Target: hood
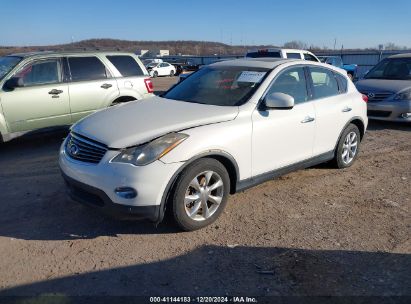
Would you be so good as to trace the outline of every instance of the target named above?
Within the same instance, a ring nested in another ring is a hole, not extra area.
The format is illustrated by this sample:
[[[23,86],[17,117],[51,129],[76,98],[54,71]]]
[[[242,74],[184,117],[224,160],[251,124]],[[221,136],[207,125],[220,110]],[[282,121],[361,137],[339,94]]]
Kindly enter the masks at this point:
[[[168,133],[208,124],[218,123],[235,119],[239,111],[238,107],[228,107],[198,104],[173,100],[157,97],[153,97],[139,101],[135,101],[112,107],[99,111],[81,120],[72,127],[72,131],[97,141],[105,144],[111,148],[124,148],[143,143]]]
[[[381,92],[386,91],[396,93],[411,87],[411,80],[398,80],[378,79],[362,79],[355,83],[358,91],[363,92]]]

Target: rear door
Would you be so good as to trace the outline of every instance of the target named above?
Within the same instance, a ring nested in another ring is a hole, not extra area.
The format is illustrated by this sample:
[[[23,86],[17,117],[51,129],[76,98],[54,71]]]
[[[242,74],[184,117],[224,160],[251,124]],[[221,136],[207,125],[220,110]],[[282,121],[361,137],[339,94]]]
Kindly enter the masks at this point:
[[[347,88],[342,88],[345,77],[338,76],[338,73],[326,68],[314,66],[309,66],[309,78],[312,88],[314,101],[313,102],[316,111],[317,129],[314,147],[314,155],[317,155],[328,152],[333,151],[340,134],[345,125],[349,120],[351,116],[351,111],[353,106],[351,98],[347,97],[346,93]],[[340,85],[337,77],[342,77]]]
[[[12,76],[22,78],[24,86],[9,90],[2,89],[1,99],[3,110],[11,132],[16,132],[25,131],[60,125],[67,125],[71,123],[69,101],[68,84],[63,81],[63,68],[61,62],[61,58],[52,58],[36,59],[26,64]]]
[[[109,106],[119,95],[119,91],[116,80],[108,69],[97,56],[90,55],[85,56],[70,56],[65,59],[69,72],[69,91],[70,97],[71,119],[73,123],[82,118],[94,112],[99,109]]]

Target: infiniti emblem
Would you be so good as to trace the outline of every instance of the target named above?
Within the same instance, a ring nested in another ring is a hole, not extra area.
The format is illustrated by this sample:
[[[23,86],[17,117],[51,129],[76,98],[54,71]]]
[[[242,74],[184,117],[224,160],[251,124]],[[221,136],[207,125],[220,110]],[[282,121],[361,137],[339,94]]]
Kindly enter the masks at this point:
[[[375,94],[373,93],[368,93],[368,95],[367,96],[371,99],[375,97]]]
[[[79,148],[76,146],[78,145],[76,145],[71,142],[69,144],[69,150],[70,154],[73,154],[71,155],[76,156],[79,152]]]

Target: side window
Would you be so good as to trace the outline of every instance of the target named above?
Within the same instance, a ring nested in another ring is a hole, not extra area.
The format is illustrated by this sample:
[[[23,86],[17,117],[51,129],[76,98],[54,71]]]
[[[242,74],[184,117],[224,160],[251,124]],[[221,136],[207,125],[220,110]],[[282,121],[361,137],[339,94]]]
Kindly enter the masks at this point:
[[[106,79],[108,75],[107,74],[106,68],[102,62],[96,57],[69,57],[68,60],[69,65],[71,74],[71,80],[74,81],[95,80],[102,79]]]
[[[291,68],[284,71],[276,78],[274,82],[269,89],[267,94],[278,93],[282,93],[287,94],[294,97],[295,103],[301,103],[307,101],[308,99],[307,89],[305,75],[303,67],[298,67],[294,68]]]
[[[340,93],[346,93],[347,91],[348,83],[346,77],[344,77],[340,74],[339,73],[335,73],[335,77],[337,78],[339,86],[339,89]]]
[[[300,53],[287,53],[287,58],[300,59],[301,59],[301,57]]]
[[[52,59],[48,60],[42,60],[36,61],[30,64],[25,66],[15,74],[15,77],[19,77],[23,79],[24,86],[29,86],[45,84],[52,84],[61,82],[61,68],[59,59]]]
[[[318,62],[318,60],[313,56],[311,54],[305,53],[304,55],[304,59],[310,61]]]
[[[144,75],[144,74],[138,63],[137,63],[135,59],[130,56],[124,55],[116,55],[114,56],[106,56],[108,60],[112,63],[121,74],[123,77],[136,76],[140,76]]]
[[[310,73],[312,80],[313,84],[314,96],[316,99],[321,98],[332,96],[339,94],[339,89],[338,84],[333,72],[327,69],[316,67],[310,67]]]

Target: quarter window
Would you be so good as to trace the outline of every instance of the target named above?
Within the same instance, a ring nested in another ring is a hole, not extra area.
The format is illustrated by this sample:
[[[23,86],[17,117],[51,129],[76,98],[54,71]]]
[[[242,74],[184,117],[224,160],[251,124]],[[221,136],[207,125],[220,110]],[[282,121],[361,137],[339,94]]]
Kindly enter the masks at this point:
[[[19,77],[23,79],[24,86],[28,86],[46,84],[50,84],[57,83],[61,82],[61,72],[60,61],[57,59],[53,59],[49,60],[43,60],[35,62],[25,66],[19,71],[15,75],[15,77]]]
[[[337,73],[335,74],[338,81],[339,87],[340,94],[341,93],[346,93],[347,91],[348,84],[347,79],[340,74]]]
[[[109,61],[114,65],[124,78],[125,77],[136,76],[140,76],[144,75],[144,74],[138,63],[137,63],[135,59],[130,56],[119,56],[115,55],[117,56],[106,56]]]
[[[318,62],[318,61],[313,55],[306,53],[304,55],[304,59],[310,61]]]
[[[69,57],[68,60],[70,68],[71,76],[71,80],[73,81],[94,80],[103,79],[107,78],[107,73],[106,68],[100,60],[96,57]]]
[[[300,53],[287,53],[287,58],[297,59],[301,59],[301,57]]]
[[[283,93],[292,96],[294,99],[295,103],[301,103],[307,101],[308,99],[307,89],[305,75],[303,67],[299,67],[295,68],[291,68],[283,72],[277,77],[272,85],[269,90],[267,94],[278,93]]]
[[[322,98],[332,96],[339,94],[339,89],[338,84],[333,72],[327,69],[315,67],[310,67],[310,73],[313,83],[314,97],[318,99],[318,98]]]

